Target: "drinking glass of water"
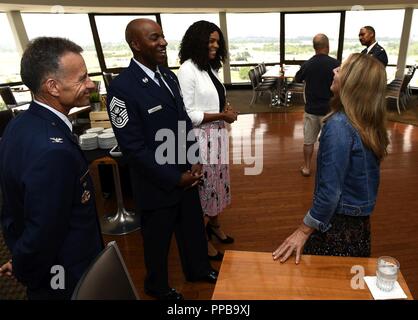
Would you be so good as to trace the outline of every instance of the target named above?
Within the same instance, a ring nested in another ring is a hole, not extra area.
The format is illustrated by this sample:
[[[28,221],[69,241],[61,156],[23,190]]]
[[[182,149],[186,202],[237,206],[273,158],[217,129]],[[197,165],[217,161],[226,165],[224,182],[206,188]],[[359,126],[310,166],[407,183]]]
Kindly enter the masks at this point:
[[[395,258],[387,256],[383,256],[378,258],[377,263],[376,277],[377,276],[376,284],[379,289],[383,291],[390,291],[393,289],[398,276],[400,265],[398,261]]]

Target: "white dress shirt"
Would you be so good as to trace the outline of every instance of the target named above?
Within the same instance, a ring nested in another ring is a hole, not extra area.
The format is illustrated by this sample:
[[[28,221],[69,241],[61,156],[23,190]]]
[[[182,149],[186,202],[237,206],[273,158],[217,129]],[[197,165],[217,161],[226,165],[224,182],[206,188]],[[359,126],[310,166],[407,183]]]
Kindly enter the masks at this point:
[[[367,55],[371,50],[377,43],[377,41],[374,42],[374,43],[367,48]]]
[[[181,89],[186,110],[194,126],[199,126],[202,122],[204,117],[204,113],[220,113],[218,93],[208,73],[199,69],[196,64],[189,59],[182,64],[177,74]],[[217,72],[211,68],[212,73],[219,79]]]

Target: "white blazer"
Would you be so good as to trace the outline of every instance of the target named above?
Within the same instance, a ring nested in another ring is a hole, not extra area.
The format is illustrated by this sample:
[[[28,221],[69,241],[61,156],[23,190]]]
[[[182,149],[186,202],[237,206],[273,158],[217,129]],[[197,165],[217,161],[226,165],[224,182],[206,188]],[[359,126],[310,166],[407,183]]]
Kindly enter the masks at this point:
[[[204,113],[219,113],[219,100],[218,93],[207,71],[199,70],[196,64],[190,59],[182,64],[177,74],[181,89],[186,110],[194,126],[199,126],[202,122],[204,117]],[[211,70],[219,80],[217,72],[211,68]]]

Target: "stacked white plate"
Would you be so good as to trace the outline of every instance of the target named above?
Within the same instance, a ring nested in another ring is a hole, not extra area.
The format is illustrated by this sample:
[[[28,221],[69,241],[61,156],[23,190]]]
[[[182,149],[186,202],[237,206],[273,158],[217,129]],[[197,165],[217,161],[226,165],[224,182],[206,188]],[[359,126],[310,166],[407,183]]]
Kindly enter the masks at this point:
[[[114,133],[113,128],[108,128],[106,129],[105,129],[101,132],[104,133]]]
[[[117,145],[117,141],[114,134],[112,133],[103,133],[99,135],[98,136],[98,144],[100,149],[110,149]]]
[[[104,128],[102,127],[92,127],[94,128],[90,128],[85,131],[85,133],[94,133],[99,134],[103,132],[104,130]]]
[[[96,133],[87,133],[79,136],[79,140],[80,148],[83,150],[93,150],[98,148],[98,134]]]

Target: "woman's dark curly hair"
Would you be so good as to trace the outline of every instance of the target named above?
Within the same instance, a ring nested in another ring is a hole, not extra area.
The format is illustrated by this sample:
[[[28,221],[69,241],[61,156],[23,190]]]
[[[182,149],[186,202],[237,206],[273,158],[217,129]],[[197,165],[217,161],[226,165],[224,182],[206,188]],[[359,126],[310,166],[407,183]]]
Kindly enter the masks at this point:
[[[206,70],[209,64],[215,71],[220,69],[226,57],[226,47],[223,35],[219,27],[213,23],[202,20],[191,25],[186,32],[181,42],[179,56],[181,65],[186,60],[190,59],[202,70]],[[219,41],[219,47],[215,59],[209,61],[209,49],[208,49],[210,34],[216,31],[219,33],[220,40]]]

